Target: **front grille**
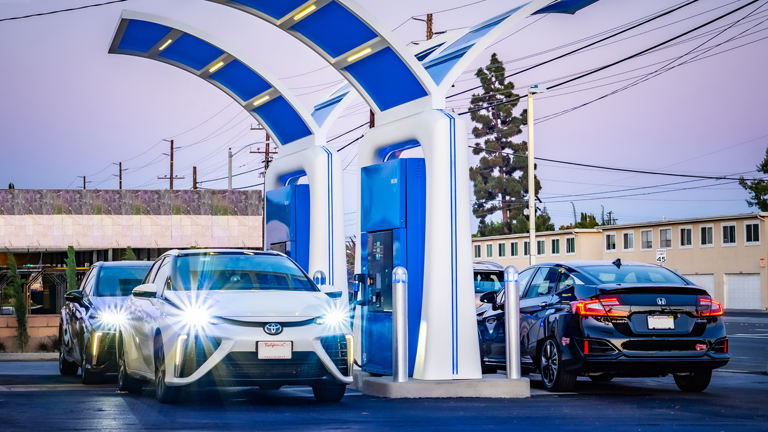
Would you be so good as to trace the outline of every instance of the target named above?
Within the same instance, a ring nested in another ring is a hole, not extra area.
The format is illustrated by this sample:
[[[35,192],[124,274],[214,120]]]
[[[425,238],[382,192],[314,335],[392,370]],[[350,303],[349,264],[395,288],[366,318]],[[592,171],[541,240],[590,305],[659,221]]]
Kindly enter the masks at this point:
[[[702,344],[707,345],[706,341],[700,340],[630,340],[623,343],[622,346],[624,351],[633,351],[656,352],[664,351],[669,352],[692,351],[697,351],[696,346]]]
[[[331,359],[342,375],[348,376],[349,374],[348,362],[347,341],[345,335],[336,335],[334,336],[326,336],[321,339],[321,345]]]
[[[258,359],[258,352],[230,352],[214,370],[218,378],[226,380],[261,380],[304,379],[318,379],[324,377],[328,372],[317,355],[313,352],[303,352],[297,351],[292,353],[292,359]]]

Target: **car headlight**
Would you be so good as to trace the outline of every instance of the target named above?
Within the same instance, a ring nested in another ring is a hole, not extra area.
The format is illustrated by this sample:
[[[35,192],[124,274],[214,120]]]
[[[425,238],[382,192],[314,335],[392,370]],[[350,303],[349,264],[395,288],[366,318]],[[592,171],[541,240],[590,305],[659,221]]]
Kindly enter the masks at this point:
[[[319,324],[332,325],[338,325],[343,323],[346,319],[345,314],[341,311],[334,311],[324,315],[315,318],[315,323]]]
[[[92,316],[92,318],[106,324],[111,325],[122,325],[126,323],[127,319],[125,315],[121,312],[115,311],[105,311]]]
[[[194,327],[201,327],[210,324],[216,324],[218,323],[215,317],[214,317],[204,309],[197,307],[193,307],[183,311],[181,317],[182,320],[186,325]]]

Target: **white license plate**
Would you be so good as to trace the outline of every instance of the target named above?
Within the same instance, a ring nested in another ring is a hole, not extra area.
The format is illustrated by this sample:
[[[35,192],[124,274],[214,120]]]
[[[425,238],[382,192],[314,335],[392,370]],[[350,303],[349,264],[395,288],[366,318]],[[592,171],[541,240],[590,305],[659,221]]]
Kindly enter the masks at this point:
[[[672,316],[651,315],[647,317],[648,323],[648,330],[654,330],[656,329],[661,330],[674,330],[674,317]]]
[[[273,342],[257,342],[258,359],[291,359],[292,355],[292,342]]]

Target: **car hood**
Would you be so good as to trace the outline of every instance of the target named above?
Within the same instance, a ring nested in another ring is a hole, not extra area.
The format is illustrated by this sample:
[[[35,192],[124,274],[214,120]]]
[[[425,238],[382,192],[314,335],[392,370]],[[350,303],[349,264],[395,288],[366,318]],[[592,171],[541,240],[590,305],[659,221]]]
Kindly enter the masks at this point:
[[[90,297],[89,300],[92,306],[92,311],[102,312],[117,312],[122,311],[127,297]]]
[[[335,302],[322,292],[281,291],[275,290],[264,290],[262,291],[236,291],[166,292],[166,297],[173,303],[182,308],[197,307],[204,309],[210,315],[225,318],[232,318],[240,320],[257,322],[266,320],[299,321],[327,314],[335,310]]]

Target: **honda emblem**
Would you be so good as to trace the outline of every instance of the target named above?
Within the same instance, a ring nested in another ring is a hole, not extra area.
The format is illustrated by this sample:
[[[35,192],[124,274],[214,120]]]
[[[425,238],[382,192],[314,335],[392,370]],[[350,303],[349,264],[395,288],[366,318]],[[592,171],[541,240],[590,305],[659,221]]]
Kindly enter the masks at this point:
[[[658,305],[666,305],[666,299],[664,298],[657,298],[656,301]]]

